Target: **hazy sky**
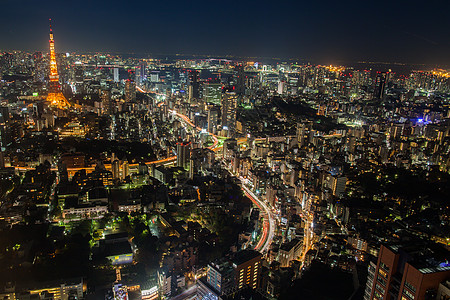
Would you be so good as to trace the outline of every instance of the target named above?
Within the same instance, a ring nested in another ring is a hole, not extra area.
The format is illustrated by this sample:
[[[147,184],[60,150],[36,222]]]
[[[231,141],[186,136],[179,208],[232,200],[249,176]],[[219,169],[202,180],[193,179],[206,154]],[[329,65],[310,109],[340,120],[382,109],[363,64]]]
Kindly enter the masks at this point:
[[[216,1],[176,1],[120,1],[20,0],[0,0],[0,49],[13,50],[48,51],[48,18],[52,18],[57,52],[80,51],[98,51],[146,53],[234,55],[247,56],[264,56],[312,60],[321,63],[330,63],[338,61],[358,61],[362,60],[419,63],[450,64],[450,0],[412,1],[377,1],[363,0],[357,1],[333,0],[311,1]]]

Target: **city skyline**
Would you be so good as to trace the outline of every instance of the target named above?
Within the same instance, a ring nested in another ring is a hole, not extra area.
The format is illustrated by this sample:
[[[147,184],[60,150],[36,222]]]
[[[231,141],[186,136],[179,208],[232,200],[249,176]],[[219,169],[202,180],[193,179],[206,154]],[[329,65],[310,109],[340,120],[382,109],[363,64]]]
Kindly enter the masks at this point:
[[[210,3],[156,2],[80,1],[68,3],[0,0],[0,6],[10,13],[0,21],[0,34],[10,31],[0,42],[0,270],[0,300],[299,300],[435,300],[450,299],[450,67],[447,55],[446,18],[440,18],[432,4],[420,9],[413,3],[334,3],[244,2]],[[13,48],[21,44],[35,50],[4,51],[2,45]],[[391,23],[413,18],[419,11],[422,17],[408,23]],[[167,51],[162,54],[138,51]]]
[[[420,6],[416,1],[405,3],[400,2],[388,4],[385,0],[374,3],[351,2],[344,5],[326,1],[320,4],[280,2],[275,5],[268,2],[253,3],[249,2],[230,3],[228,10],[226,4],[199,1],[190,5],[177,0],[168,4],[157,2],[135,2],[126,6],[117,1],[91,3],[82,1],[61,4],[54,1],[36,4],[29,1],[2,1],[3,10],[9,12],[0,22],[0,32],[3,38],[0,42],[0,50],[48,51],[45,36],[48,18],[54,19],[58,41],[56,47],[58,52],[104,52],[150,54],[158,55],[179,53],[184,54],[248,57],[277,57],[283,59],[291,58],[323,64],[361,61],[439,65],[444,66],[450,64],[448,35],[449,21],[444,14],[446,9],[437,9],[436,5]]]

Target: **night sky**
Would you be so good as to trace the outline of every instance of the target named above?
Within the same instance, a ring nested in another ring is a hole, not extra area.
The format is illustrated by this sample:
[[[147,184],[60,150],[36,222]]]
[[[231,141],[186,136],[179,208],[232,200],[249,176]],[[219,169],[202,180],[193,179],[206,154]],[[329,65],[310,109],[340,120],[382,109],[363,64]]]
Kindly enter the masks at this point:
[[[319,63],[329,63],[365,61],[378,61],[450,65],[450,0],[435,1],[344,1],[333,0],[311,1],[182,1],[178,0],[156,1],[72,1],[0,0],[0,50],[11,50],[48,51],[48,18],[52,17],[57,52],[86,52],[103,51],[125,53],[173,54],[177,53],[221,56],[225,55],[292,58],[297,58]]]

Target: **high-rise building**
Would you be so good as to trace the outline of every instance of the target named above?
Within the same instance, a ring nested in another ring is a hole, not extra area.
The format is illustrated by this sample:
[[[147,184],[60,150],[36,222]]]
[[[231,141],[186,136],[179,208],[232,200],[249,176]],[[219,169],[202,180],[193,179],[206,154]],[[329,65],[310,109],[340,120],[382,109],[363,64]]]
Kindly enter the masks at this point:
[[[237,253],[236,254],[233,260],[233,266],[235,270],[235,283],[238,289],[240,289],[247,286],[255,290],[259,285],[260,277],[262,266],[262,255],[258,251],[252,250],[244,250]]]
[[[33,55],[34,75],[35,82],[36,81],[44,81],[45,75],[45,67],[43,61],[44,63],[42,52],[35,52]]]
[[[401,300],[438,299],[436,296],[441,283],[450,278],[450,265],[448,262],[448,253],[446,249],[441,248],[437,244],[433,246],[417,243],[409,245],[382,245],[379,252],[378,259],[375,270],[373,270],[373,266],[369,266],[369,274],[364,297],[365,300],[397,299]],[[447,299],[449,298],[438,298],[440,299]]]
[[[11,141],[11,137],[10,132],[8,126],[4,124],[0,124],[0,151],[5,151],[7,146],[8,146]]]
[[[150,80],[151,82],[156,83],[160,81],[159,76],[159,72],[157,71],[153,71],[150,75]]]
[[[127,102],[131,102],[135,100],[136,98],[136,85],[134,81],[130,79],[128,79],[125,83],[125,101]]]
[[[298,143],[299,147],[303,147],[307,142],[307,134],[312,128],[312,122],[308,121],[306,122],[298,123],[297,126],[297,133]]]
[[[113,110],[112,107],[111,94],[111,90],[109,90],[103,89],[105,90],[101,90],[100,96],[102,104],[102,113],[105,114],[111,114]]]
[[[235,66],[236,78],[236,94],[241,95],[245,94],[245,79],[244,66],[241,64]]]
[[[48,90],[47,101],[49,101],[51,105],[60,108],[66,108],[70,106],[69,102],[67,100],[64,96],[61,91],[61,86],[59,82],[59,76],[57,67],[55,49],[53,37],[52,27],[50,22],[50,38],[49,42],[50,46],[50,68],[49,83]],[[50,21],[51,23],[51,18]]]
[[[232,137],[234,135],[236,127],[237,94],[233,90],[227,89],[224,94],[222,100],[222,109],[221,113],[222,123],[222,128],[228,130],[228,136]]]
[[[113,74],[114,82],[117,83],[119,82],[119,68],[114,68],[113,70]]]
[[[180,142],[178,143],[177,144],[177,167],[181,167],[187,169],[189,165],[190,153],[191,143],[189,142]]]
[[[232,260],[222,259],[218,261],[208,264],[206,278],[201,278],[197,282],[197,299],[221,299],[225,296],[230,295],[240,289],[247,287],[254,289],[259,287],[261,272],[262,255],[258,251],[252,250],[242,250],[244,251],[237,252]]]
[[[119,179],[120,177],[120,164],[119,159],[118,161],[117,159],[112,162],[112,175],[113,179]]]
[[[347,177],[341,176],[332,176],[331,179],[331,187],[333,195],[339,197],[344,194],[347,182]]]
[[[217,107],[213,106],[208,109],[208,115],[207,120],[208,124],[207,131],[213,134],[216,134],[218,124],[218,120],[219,110]]]
[[[5,107],[0,107],[0,123],[6,123],[8,122],[10,118],[9,109],[8,107],[4,106]]]
[[[375,79],[374,86],[374,92],[373,97],[376,99],[383,99],[385,95],[386,90],[390,77],[390,73],[386,72],[380,72],[382,73],[378,73]]]
[[[146,64],[144,63],[140,63],[139,68],[139,83],[142,83],[146,78]]]
[[[122,165],[122,179],[124,179],[129,176],[129,165],[128,161],[124,161]]]
[[[283,80],[279,82],[278,85],[277,93],[280,94],[280,95],[285,93],[286,91],[286,81],[283,81]]]
[[[192,99],[191,98],[188,100],[197,99],[199,99],[200,93],[199,73],[199,71],[195,70],[194,70],[190,70],[189,76],[190,82],[190,87],[192,90],[192,95],[190,93],[190,96],[192,96]]]
[[[219,105],[221,104],[222,94],[222,84],[219,82],[208,82],[204,84],[203,89],[203,96],[204,102]]]

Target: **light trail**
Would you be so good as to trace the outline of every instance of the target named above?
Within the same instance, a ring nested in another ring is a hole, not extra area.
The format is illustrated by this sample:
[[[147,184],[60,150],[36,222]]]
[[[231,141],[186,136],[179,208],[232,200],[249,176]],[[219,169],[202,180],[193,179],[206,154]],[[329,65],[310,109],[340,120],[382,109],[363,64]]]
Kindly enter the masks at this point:
[[[197,285],[195,284],[180,294],[170,298],[168,299],[173,300],[180,300],[193,299],[193,296],[194,298],[197,291]]]
[[[178,113],[174,110],[168,110],[172,113],[176,115],[180,118],[185,122],[194,128],[199,131],[202,131],[202,128],[195,126],[195,124],[185,115]],[[210,149],[214,151],[216,151],[222,147],[216,147],[218,143],[218,139],[217,136],[208,132],[209,136],[210,134],[213,140],[213,145],[209,146],[208,149]]]
[[[275,221],[272,213],[265,203],[258,198],[253,192],[246,187],[242,181],[242,188],[247,196],[248,196],[253,203],[255,203],[258,208],[263,211],[266,217],[263,226],[263,232],[260,239],[254,249],[264,254],[268,251],[271,244],[273,240],[275,231]]]

